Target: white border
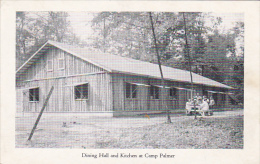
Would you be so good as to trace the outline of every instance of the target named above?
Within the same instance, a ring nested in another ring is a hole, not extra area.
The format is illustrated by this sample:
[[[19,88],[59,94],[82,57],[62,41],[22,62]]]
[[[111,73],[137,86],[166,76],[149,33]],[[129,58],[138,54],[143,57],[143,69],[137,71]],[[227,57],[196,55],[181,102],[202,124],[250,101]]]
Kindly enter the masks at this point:
[[[259,53],[259,1],[253,1],[245,2],[241,1],[231,1],[227,2],[219,1],[213,2],[199,1],[182,1],[184,2],[176,1],[171,2],[169,1],[133,1],[129,2],[109,1],[106,2],[82,1],[1,1],[1,81],[1,163],[8,164],[54,163],[111,163],[183,163],[181,164],[190,163],[238,163],[259,163]],[[48,11],[52,10],[59,11],[149,11],[190,11],[213,12],[241,12],[245,14],[245,113],[245,132],[244,130],[245,138],[244,149],[240,150],[200,150],[182,149],[168,150],[126,149],[113,149],[109,150],[105,149],[93,149],[89,150],[83,149],[21,149],[15,148],[15,119],[15,34],[15,12],[18,11]],[[122,152],[127,153],[132,152],[136,154],[142,154],[148,151],[150,154],[163,152],[176,155],[175,159],[110,159],[100,159],[82,158],[81,153],[86,152],[97,153],[108,152],[113,153]]]

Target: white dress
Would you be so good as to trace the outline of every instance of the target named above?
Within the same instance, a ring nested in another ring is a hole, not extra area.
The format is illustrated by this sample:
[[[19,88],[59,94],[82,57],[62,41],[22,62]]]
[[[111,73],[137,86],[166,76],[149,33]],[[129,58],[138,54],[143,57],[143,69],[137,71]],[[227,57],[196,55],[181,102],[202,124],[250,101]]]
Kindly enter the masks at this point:
[[[200,110],[202,110],[204,112],[209,111],[209,103],[208,105],[207,101],[203,101],[203,102],[200,106]]]
[[[191,102],[186,102],[186,109],[187,111],[191,111]]]

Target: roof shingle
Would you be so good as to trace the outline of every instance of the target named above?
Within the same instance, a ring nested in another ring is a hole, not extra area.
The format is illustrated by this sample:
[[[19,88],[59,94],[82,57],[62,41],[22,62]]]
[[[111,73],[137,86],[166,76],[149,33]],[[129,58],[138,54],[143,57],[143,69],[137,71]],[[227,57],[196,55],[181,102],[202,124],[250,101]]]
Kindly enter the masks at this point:
[[[61,49],[86,61],[94,64],[110,72],[118,72],[137,75],[153,77],[154,78],[161,78],[159,68],[157,64],[142,61],[129,58],[116,55],[113,55],[105,53],[91,51],[88,49],[78,47],[52,41],[48,41],[47,43]],[[177,81],[186,82],[190,83],[190,72],[183,70],[165,66],[162,66],[163,75],[165,79],[173,81]],[[202,76],[194,73],[192,73],[193,79],[194,84],[203,84],[209,86],[225,88],[231,89],[232,87],[223,84],[218,82]],[[18,72],[22,69],[20,68],[17,72]],[[38,54],[34,54],[35,56]]]

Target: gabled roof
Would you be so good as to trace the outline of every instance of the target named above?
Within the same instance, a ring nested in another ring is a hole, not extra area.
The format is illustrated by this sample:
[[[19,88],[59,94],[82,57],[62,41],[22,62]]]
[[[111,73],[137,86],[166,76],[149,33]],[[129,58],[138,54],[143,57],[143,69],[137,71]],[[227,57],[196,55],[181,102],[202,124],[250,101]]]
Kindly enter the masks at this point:
[[[51,46],[53,46],[63,50],[83,60],[93,64],[104,69],[109,72],[115,72],[128,74],[146,76],[154,78],[161,78],[159,68],[157,64],[142,61],[120,56],[116,55],[106,54],[108,53],[94,52],[89,50],[89,49],[77,47],[56,42],[52,41],[47,41],[39,50],[28,59],[28,61],[23,64],[16,72],[17,76],[18,75],[25,71],[31,65]],[[162,66],[163,74],[165,79],[168,80],[175,81],[186,82],[190,83],[190,72],[188,71],[174,68],[165,66]],[[214,87],[228,88],[231,89],[231,87],[210,79],[194,73],[192,73],[193,79],[194,84],[201,84]]]

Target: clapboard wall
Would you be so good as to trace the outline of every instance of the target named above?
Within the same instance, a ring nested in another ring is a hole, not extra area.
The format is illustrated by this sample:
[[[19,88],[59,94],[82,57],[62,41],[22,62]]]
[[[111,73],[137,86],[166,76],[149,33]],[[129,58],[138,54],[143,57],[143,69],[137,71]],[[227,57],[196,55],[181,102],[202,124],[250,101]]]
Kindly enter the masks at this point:
[[[161,84],[161,80],[159,79],[145,77],[132,75],[128,75],[119,73],[117,74],[112,74],[113,94],[113,109],[116,111],[120,111],[125,110],[123,111],[142,110],[175,110],[180,108],[184,109],[184,100],[186,100],[186,91],[184,96],[181,90],[177,90],[176,95],[178,97],[171,97],[169,88],[163,91],[162,87],[159,88],[159,99],[153,99],[150,95],[150,86],[154,85],[155,86],[162,86]],[[136,98],[126,98],[126,91],[125,87],[126,83],[141,84],[137,86],[137,94]],[[165,81],[165,85],[168,87],[179,87],[184,85],[177,82]],[[164,101],[163,98],[163,93],[164,95]]]
[[[68,53],[54,47],[50,47],[46,52],[42,54],[40,58],[32,65],[18,78],[17,83],[17,101],[23,103],[17,103],[21,109],[18,109],[18,111],[22,111],[35,112],[39,111],[42,106],[47,95],[51,87],[54,86],[54,90],[52,94],[46,109],[47,112],[74,112],[97,111],[112,111],[112,89],[110,86],[110,75],[103,69],[85,61]],[[85,82],[89,84],[89,96],[88,100],[75,100],[74,89],[75,85],[81,83],[85,83]],[[39,87],[39,102],[29,102],[29,88]],[[58,59],[62,56],[64,56],[65,65],[64,69],[58,69]],[[52,59],[53,63],[53,70],[48,72],[47,67],[47,61]]]
[[[191,95],[189,90],[181,89],[179,88],[190,88],[190,84],[187,82],[173,81],[166,80],[164,84],[168,87],[177,87],[176,97],[171,97],[169,88],[163,92],[161,87],[160,90],[159,99],[151,99],[149,92],[149,86],[154,85],[160,86],[162,80],[145,76],[139,76],[131,74],[117,73],[111,73],[91,63],[85,61],[60,49],[50,46],[27,70],[20,74],[16,81],[17,89],[17,111],[32,112],[38,112],[41,108],[48,93],[51,87],[54,86],[54,90],[52,95],[46,108],[46,112],[89,112],[96,111],[100,112],[117,111],[141,111],[168,110],[185,109],[185,104],[187,100]],[[88,100],[75,100],[75,85],[84,83],[88,83],[89,87],[89,96]],[[126,98],[125,91],[125,82],[132,83],[146,84],[144,85],[138,85],[137,98]],[[207,96],[214,95],[215,100],[217,103],[216,108],[224,108],[228,103],[228,96],[223,94],[216,93],[214,94],[211,93]],[[39,101],[35,102],[29,102],[29,89],[39,87]],[[202,86],[198,84],[194,84],[194,89],[202,95],[203,90],[208,90],[226,92],[218,88]],[[58,59],[64,56],[65,69],[58,69]],[[53,70],[48,72],[47,68],[47,60],[53,60]],[[162,99],[162,94],[166,95],[163,103]]]
[[[115,73],[112,76],[113,100],[113,109],[116,111],[135,111],[142,110],[140,111],[159,110],[181,110],[185,109],[186,102],[191,98],[191,89],[190,91],[191,86],[189,83],[165,80],[165,85],[167,88],[163,91],[160,79],[151,78],[140,76],[133,75],[129,74]],[[227,107],[228,101],[228,96],[223,94],[217,93],[214,97],[217,103],[214,108],[222,108]],[[126,89],[125,87],[126,83],[139,84],[137,87],[137,94],[136,98],[126,98]],[[203,95],[203,89],[205,94],[205,91],[209,90],[218,91],[222,91],[217,88],[210,87],[194,84],[194,89],[199,95]],[[154,99],[150,97],[149,90],[152,85],[156,86],[160,86],[159,91],[159,99]],[[170,88],[178,88],[174,97],[170,96]],[[206,93],[208,97],[214,95],[211,93]],[[164,93],[164,99],[162,98]]]

